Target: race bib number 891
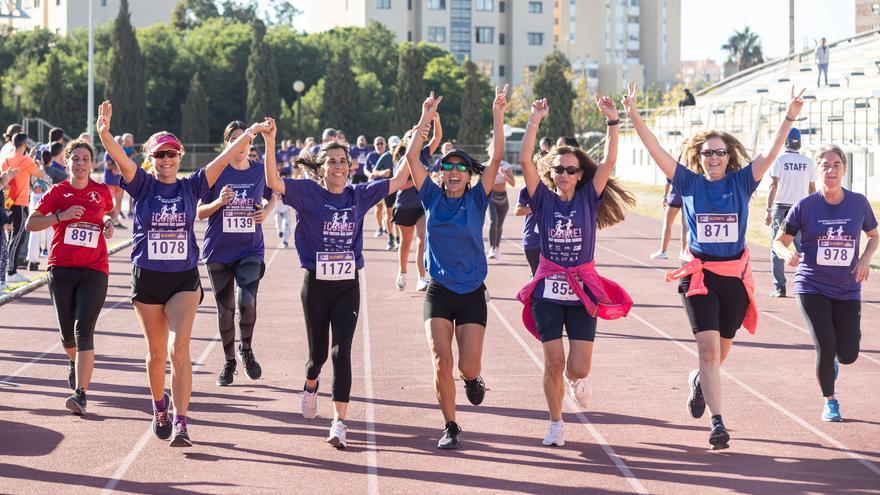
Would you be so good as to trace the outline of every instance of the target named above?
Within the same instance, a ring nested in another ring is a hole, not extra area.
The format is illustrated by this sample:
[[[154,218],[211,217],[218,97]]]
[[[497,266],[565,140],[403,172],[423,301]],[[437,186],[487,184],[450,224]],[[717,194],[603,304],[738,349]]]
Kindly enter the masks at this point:
[[[738,221],[738,214],[734,213],[728,214],[697,214],[697,239],[699,243],[729,243],[738,241],[739,228]]]
[[[92,248],[97,248],[98,239],[101,234],[102,228],[94,224],[83,222],[68,224],[65,229],[64,244]]]

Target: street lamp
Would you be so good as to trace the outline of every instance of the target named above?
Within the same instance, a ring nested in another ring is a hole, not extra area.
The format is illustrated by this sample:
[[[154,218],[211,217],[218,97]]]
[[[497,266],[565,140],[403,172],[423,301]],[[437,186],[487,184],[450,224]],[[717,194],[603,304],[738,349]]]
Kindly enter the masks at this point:
[[[21,96],[24,92],[24,88],[21,84],[16,84],[13,89],[13,92],[16,98],[16,112],[17,118],[19,122],[23,122],[23,119],[21,111]]]
[[[297,134],[301,134],[301,94],[305,88],[305,84],[302,80],[297,80],[293,83],[292,88],[296,92],[297,106]]]

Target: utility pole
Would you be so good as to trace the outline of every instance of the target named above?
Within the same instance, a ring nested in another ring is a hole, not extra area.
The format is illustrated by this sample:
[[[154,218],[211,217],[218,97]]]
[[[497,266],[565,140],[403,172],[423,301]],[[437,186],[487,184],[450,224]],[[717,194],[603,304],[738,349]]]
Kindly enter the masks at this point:
[[[789,54],[792,55],[795,53],[795,23],[794,10],[795,0],[790,0],[789,3]]]
[[[93,0],[87,0],[88,4],[88,28],[89,32],[88,45],[88,82],[87,111],[87,132],[91,138],[94,138],[93,133],[93,128],[95,120],[94,115],[95,102],[94,89],[94,32],[93,9]]]

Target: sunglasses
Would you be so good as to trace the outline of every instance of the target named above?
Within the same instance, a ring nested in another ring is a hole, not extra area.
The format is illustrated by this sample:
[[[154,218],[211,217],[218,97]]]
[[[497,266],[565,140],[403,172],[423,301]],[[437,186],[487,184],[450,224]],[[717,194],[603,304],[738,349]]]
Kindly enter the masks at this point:
[[[442,163],[441,167],[443,171],[449,171],[456,170],[460,172],[468,172],[468,166],[463,163]]]
[[[152,157],[158,159],[170,158],[174,158],[180,156],[179,152],[175,150],[163,150],[152,153]]]
[[[714,150],[710,149],[700,151],[700,154],[705,157],[710,157],[714,155],[721,157],[727,156],[729,153],[727,149],[718,149]]]
[[[553,171],[557,174],[561,175],[561,174],[565,173],[569,175],[575,175],[582,170],[578,167],[574,166],[566,166],[568,167],[560,166],[553,167]]]

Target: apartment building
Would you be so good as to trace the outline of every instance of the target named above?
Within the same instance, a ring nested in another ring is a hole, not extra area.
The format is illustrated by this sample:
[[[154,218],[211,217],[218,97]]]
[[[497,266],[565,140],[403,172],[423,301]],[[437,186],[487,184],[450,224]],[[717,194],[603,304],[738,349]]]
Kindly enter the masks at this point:
[[[880,1],[876,0],[855,0],[855,20],[856,34],[860,33],[880,29]]]
[[[95,24],[110,22],[117,17],[121,0],[1,0],[5,5],[2,13],[7,15],[8,6],[12,6],[12,16],[4,16],[3,23],[17,30],[31,30],[41,28],[63,35],[74,29],[88,26],[88,2],[92,1],[93,17]],[[179,0],[129,0],[129,7],[131,14],[131,22],[134,27],[144,27],[170,19],[172,10]]]

